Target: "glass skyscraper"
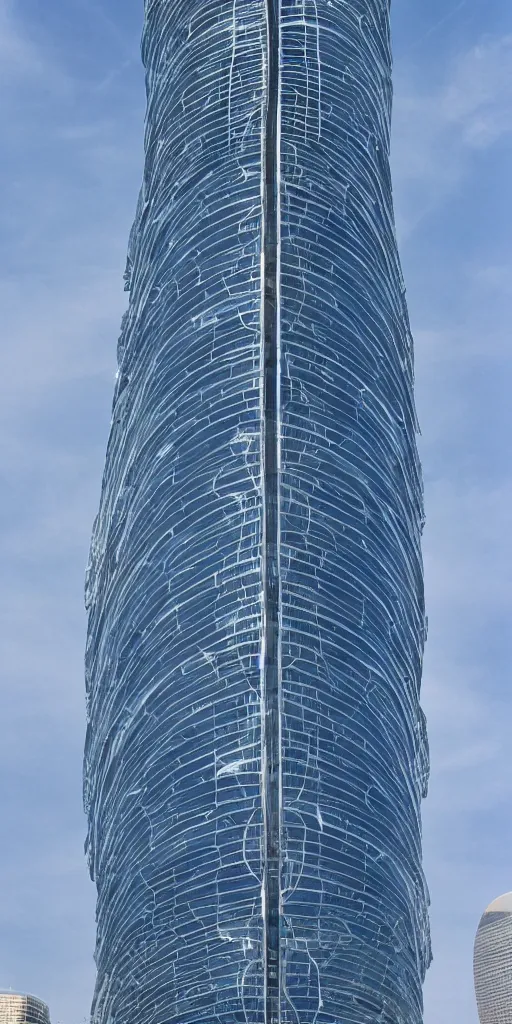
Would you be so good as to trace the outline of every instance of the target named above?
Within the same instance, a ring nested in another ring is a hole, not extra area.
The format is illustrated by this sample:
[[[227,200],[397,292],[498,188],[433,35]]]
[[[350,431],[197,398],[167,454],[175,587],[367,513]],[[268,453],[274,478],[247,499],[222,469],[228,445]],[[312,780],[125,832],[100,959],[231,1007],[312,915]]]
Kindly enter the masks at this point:
[[[474,979],[479,1016],[481,1024],[512,1024],[512,891],[492,902],[482,916],[476,935],[474,951]]]
[[[421,984],[430,958],[426,890],[422,872],[419,809],[428,774],[428,754],[419,691],[425,625],[421,567],[422,489],[415,440],[412,344],[394,231],[389,164],[391,77],[389,0],[146,0],[142,45],[148,96],[144,178],[129,246],[125,283],[130,296],[118,346],[118,371],[100,509],[94,528],[86,591],[90,618],[86,664],[88,702],[85,783],[90,869],[97,886],[97,982],[92,1018],[100,1024],[417,1024],[422,1020]]]

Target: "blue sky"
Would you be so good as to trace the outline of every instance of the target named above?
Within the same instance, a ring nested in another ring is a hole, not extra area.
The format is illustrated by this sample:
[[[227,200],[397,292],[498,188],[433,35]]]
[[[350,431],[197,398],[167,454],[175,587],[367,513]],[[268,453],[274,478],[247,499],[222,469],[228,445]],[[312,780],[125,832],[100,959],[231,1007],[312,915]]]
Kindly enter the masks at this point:
[[[119,323],[126,299],[121,287],[127,240],[141,175],[144,98],[139,53],[141,0],[0,0],[0,127],[4,153],[0,168],[0,305],[3,323],[0,365],[0,473],[4,490],[0,513],[0,650],[3,722],[0,749],[0,986],[32,990],[50,1002],[54,1024],[79,1024],[87,1017],[93,982],[94,891],[83,860],[84,820],[81,809],[81,762],[84,727],[82,584],[108,429]],[[425,860],[431,890],[434,961],[426,987],[426,1024],[476,1024],[471,973],[472,941],[480,914],[493,897],[512,887],[511,697],[508,668],[511,639],[511,353],[506,322],[511,320],[512,275],[510,179],[512,175],[512,10],[508,0],[394,0],[395,98],[393,161],[397,222],[416,346],[417,390],[428,519],[425,546],[429,631],[422,700],[429,720],[432,761],[431,793],[424,810]]]

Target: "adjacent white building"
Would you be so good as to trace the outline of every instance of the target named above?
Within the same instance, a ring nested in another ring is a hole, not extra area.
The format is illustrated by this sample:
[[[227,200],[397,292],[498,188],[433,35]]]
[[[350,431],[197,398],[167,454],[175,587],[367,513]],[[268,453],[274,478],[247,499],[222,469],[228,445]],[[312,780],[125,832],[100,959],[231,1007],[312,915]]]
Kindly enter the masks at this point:
[[[481,1024],[512,1024],[512,891],[492,902],[482,916],[477,932],[474,950],[474,970],[475,986],[478,1009]]]
[[[0,992],[0,1024],[50,1024],[50,1020],[48,1006],[35,996],[8,991]]]

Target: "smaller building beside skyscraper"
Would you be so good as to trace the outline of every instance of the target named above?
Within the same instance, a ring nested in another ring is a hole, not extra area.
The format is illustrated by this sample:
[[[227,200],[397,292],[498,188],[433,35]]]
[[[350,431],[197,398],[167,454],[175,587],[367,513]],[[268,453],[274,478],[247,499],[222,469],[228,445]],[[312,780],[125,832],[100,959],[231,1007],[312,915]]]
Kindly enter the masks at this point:
[[[512,1024],[512,891],[491,902],[482,916],[477,932],[474,951],[474,970],[475,986],[478,1009],[481,1024]]]
[[[49,1007],[41,1000],[32,995],[9,992],[0,992],[0,1024],[50,1024]]]

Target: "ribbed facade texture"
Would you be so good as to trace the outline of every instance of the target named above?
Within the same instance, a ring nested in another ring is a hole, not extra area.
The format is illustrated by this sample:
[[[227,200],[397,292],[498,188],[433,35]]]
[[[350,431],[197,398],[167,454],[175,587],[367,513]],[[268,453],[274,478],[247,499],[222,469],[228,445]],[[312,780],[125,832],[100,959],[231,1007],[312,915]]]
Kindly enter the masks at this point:
[[[481,1024],[512,1024],[512,892],[495,900],[487,909],[481,918],[476,937],[474,952],[474,972],[475,986],[479,1016]]]
[[[35,996],[8,992],[0,992],[0,1024],[50,1024],[50,1019],[48,1006]]]
[[[130,295],[118,348],[119,366],[100,509],[94,530],[87,584],[89,627],[87,654],[88,726],[84,776],[89,860],[97,888],[97,982],[92,1019],[102,1024],[419,1024],[422,1018],[421,986],[430,953],[418,814],[429,768],[419,690],[425,626],[421,567],[422,490],[415,440],[412,345],[394,231],[389,166],[391,75],[388,1],[376,0],[146,0],[143,46],[148,98],[144,179],[129,248],[126,282]]]

